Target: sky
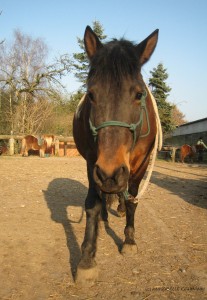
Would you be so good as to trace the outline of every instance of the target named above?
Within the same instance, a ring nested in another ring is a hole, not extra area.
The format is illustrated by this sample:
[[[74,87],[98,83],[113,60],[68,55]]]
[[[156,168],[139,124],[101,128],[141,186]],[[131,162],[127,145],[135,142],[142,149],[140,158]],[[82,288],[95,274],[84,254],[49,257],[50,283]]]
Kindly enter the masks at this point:
[[[159,39],[156,49],[148,63],[143,66],[142,73],[147,84],[151,71],[161,62],[166,69],[169,76],[167,83],[172,89],[168,98],[170,102],[176,104],[188,122],[193,121],[207,117],[207,97],[205,92],[207,84],[207,0],[201,0],[129,0],[125,1],[117,0],[39,0],[34,1],[28,0],[0,0],[0,11],[2,11],[0,18],[0,40],[5,39],[6,43],[12,42],[14,30],[18,29],[23,33],[35,38],[42,38],[49,48],[51,58],[61,54],[68,53],[71,57],[73,53],[80,51],[77,41],[77,37],[83,38],[86,25],[92,26],[94,20],[99,21],[103,27],[108,40],[115,38],[123,38],[139,43],[158,28],[159,32]],[[71,75],[63,79],[69,93],[76,91],[81,84]]]

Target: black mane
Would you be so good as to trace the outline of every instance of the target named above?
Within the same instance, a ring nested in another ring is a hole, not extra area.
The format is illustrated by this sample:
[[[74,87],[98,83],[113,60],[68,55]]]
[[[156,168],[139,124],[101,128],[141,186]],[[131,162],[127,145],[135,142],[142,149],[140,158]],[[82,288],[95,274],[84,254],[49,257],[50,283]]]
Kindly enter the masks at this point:
[[[138,72],[140,68],[139,63],[139,58],[134,44],[131,42],[123,39],[119,40],[115,39],[103,45],[103,46],[96,54],[93,58],[91,62],[88,79],[89,81],[95,79],[100,80],[103,82],[110,82],[110,84],[114,84],[118,86],[122,83],[123,79],[127,76],[133,77],[137,77]]]

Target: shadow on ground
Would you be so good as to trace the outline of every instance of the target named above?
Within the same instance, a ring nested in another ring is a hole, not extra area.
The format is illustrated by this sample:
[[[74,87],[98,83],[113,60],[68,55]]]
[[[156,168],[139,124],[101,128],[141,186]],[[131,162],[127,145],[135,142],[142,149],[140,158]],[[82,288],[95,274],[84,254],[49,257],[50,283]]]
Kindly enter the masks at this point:
[[[84,212],[84,201],[87,193],[87,189],[84,185],[77,181],[71,179],[65,178],[58,178],[50,182],[46,191],[44,191],[44,194],[47,205],[51,213],[51,219],[55,222],[62,224],[64,229],[66,238],[67,246],[69,251],[71,272],[74,278],[78,262],[80,261],[81,252],[76,236],[74,232],[73,223],[80,223],[82,220]],[[74,208],[78,208],[78,215],[75,209],[76,214],[75,219],[70,217],[74,215]]]
[[[183,199],[185,201],[193,205],[199,206],[199,207],[207,209],[207,178],[196,175],[199,177],[196,179],[187,179],[173,176],[162,173],[162,167],[158,167],[160,168],[160,172],[156,171],[154,171],[151,179],[151,182],[160,187],[168,190],[173,194],[177,195]],[[179,170],[176,172],[183,173],[182,171]],[[190,171],[193,172],[193,170]]]

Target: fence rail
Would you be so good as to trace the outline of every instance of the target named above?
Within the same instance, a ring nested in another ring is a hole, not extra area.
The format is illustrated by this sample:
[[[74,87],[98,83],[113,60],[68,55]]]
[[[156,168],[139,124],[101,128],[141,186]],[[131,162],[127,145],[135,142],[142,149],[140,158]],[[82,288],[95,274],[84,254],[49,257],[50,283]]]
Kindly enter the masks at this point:
[[[24,135],[0,135],[0,140],[10,140],[8,139],[12,138],[16,140],[21,140],[26,136]],[[74,138],[71,136],[67,137],[59,136],[55,136],[55,139],[57,139],[61,142],[74,142]]]
[[[171,161],[174,162],[175,162],[176,155],[176,151],[181,148],[179,147],[181,146],[166,145],[162,147],[161,151],[159,151],[159,155],[157,156],[159,156],[166,159],[168,155],[169,158],[170,156]]]

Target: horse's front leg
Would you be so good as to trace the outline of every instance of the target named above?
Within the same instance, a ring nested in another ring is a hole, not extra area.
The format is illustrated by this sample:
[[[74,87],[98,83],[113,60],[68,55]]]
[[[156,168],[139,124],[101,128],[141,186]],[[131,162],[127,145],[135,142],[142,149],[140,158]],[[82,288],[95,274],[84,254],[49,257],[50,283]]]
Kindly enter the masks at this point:
[[[22,155],[24,157],[28,157],[28,149],[26,145],[23,150]]]
[[[122,254],[127,256],[136,254],[137,252],[137,246],[135,240],[134,233],[135,235],[134,222],[134,217],[137,206],[137,203],[136,199],[132,196],[130,194],[127,200],[125,200],[126,214],[126,226],[124,232],[125,236],[125,240],[121,251]]]
[[[44,158],[45,156],[45,149],[41,147],[40,146],[39,153],[41,158]]]
[[[129,186],[127,199],[125,196],[126,217],[126,226],[124,231],[125,235],[125,239],[121,252],[124,255],[128,256],[132,255],[137,254],[138,251],[134,235],[135,235],[134,220],[135,213],[138,203],[138,199],[135,197],[137,196],[140,183],[146,171],[149,161],[149,155],[148,157],[142,165],[141,168],[139,168],[137,173],[130,177],[129,182]]]
[[[84,240],[81,247],[82,251],[82,255],[77,269],[76,278],[76,282],[81,284],[88,285],[93,285],[96,280],[98,276],[98,271],[95,260],[96,249],[96,245],[98,232],[98,224],[99,216],[101,209],[101,199],[98,194],[94,188],[90,188],[87,196],[85,205],[86,209],[86,224]]]
[[[138,195],[138,191],[140,183],[145,173],[149,163],[150,156],[150,152],[149,152],[147,157],[140,157],[140,161],[137,168],[137,172],[130,176],[129,181],[128,195],[127,199],[125,196],[126,216],[126,226],[124,231],[125,235],[125,239],[121,252],[124,255],[132,255],[136,254],[138,250],[137,247],[135,240],[134,233],[135,235],[134,220],[135,213],[138,203],[138,199],[135,197]]]
[[[28,157],[28,150],[26,148],[25,151],[24,151],[22,156],[27,157]]]

